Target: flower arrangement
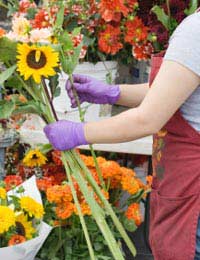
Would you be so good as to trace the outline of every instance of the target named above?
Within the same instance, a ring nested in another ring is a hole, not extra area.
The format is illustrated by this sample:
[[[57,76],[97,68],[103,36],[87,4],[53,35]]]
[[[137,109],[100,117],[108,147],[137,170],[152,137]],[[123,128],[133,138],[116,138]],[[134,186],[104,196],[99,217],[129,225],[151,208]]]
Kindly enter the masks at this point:
[[[52,9],[54,2],[49,0],[47,7],[49,11],[52,15],[47,19],[51,24],[51,31],[49,35],[49,28],[34,28],[33,20],[35,21],[34,8],[34,4],[28,9],[28,13],[33,18],[28,20],[25,16],[18,15],[18,10],[27,10],[25,7],[15,10],[13,17],[13,22],[12,31],[7,33],[3,33],[0,39],[0,60],[3,65],[0,76],[0,85],[3,85],[3,100],[0,101],[0,119],[6,119],[21,114],[33,113],[37,115],[47,124],[57,121],[58,117],[54,107],[54,98],[58,96],[60,92],[58,81],[59,75],[63,72],[69,75],[69,80],[73,83],[72,74],[81,57],[82,51],[84,46],[84,40],[80,37],[82,27],[77,26],[70,31],[66,30],[64,26],[66,15],[66,1],[56,1],[57,9]],[[82,212],[75,184],[77,183],[84,199],[91,211],[92,217],[97,226],[99,231],[106,242],[113,258],[119,260],[124,259],[122,250],[111,227],[113,226],[127,245],[133,255],[136,256],[136,250],[116,212],[103,193],[107,191],[107,186],[103,176],[103,170],[99,165],[92,146],[90,146],[100,184],[98,185],[91,171],[85,164],[78,153],[74,149],[61,153],[61,157],[73,198],[73,202],[77,210],[80,224],[84,235],[90,258],[95,260],[95,252],[84,216]],[[46,161],[45,157],[41,157],[37,150],[30,155],[28,160],[33,159],[38,163],[38,167]],[[81,121],[84,121],[84,114],[80,105],[75,89],[73,89],[79,109]],[[9,88],[15,95],[11,95],[9,100],[5,99],[4,96]],[[146,34],[140,34],[140,26],[135,39],[143,40]],[[17,6],[18,2],[13,0],[13,9]],[[46,11],[42,10],[42,14],[46,17]],[[119,16],[119,11],[113,13]],[[120,10],[120,17],[124,14]],[[39,168],[35,175],[40,173]]]
[[[158,52],[166,49],[169,41],[170,37],[180,22],[186,17],[196,11],[199,4],[198,0],[192,1],[194,0],[188,0],[184,1],[180,0],[165,0],[161,1],[142,1],[144,8],[142,8],[142,12],[139,14],[144,23],[149,29],[152,35],[154,51]]]
[[[83,45],[81,55],[81,60],[95,63],[100,60],[108,60],[117,59],[121,61],[131,62],[133,57],[137,60],[144,60],[149,59],[153,50],[151,42],[152,40],[149,29],[138,16],[138,10],[142,8],[142,2],[141,4],[136,0],[98,0],[76,1],[71,0],[69,1],[63,1],[65,5],[64,13],[64,17],[62,25],[65,31],[72,33],[74,28],[79,28],[80,33],[73,38],[73,44],[78,45],[83,38]],[[42,4],[38,6],[31,1],[27,0],[22,0],[9,10],[9,14],[12,14],[13,24],[12,29],[7,35],[12,39],[17,39],[23,42],[31,41],[32,42],[48,42],[53,35],[53,29],[59,7],[58,1],[45,1],[46,4]]]
[[[13,176],[7,176],[4,181],[1,181],[0,186],[0,223],[1,221],[0,230],[1,239],[0,242],[0,257],[3,259],[9,257],[10,260],[16,259],[16,257],[21,257],[25,259],[28,253],[31,259],[33,259],[39,250],[51,229],[51,227],[43,222],[44,210],[40,195],[36,185],[36,182],[34,177],[22,183],[22,179],[18,176]],[[42,233],[46,230],[46,234]],[[34,195],[30,192],[33,191]]]
[[[28,150],[21,162],[16,163],[17,173],[19,178],[26,178],[28,172],[29,177],[37,173],[37,184],[42,196],[45,211],[44,218],[45,222],[50,224],[55,227],[37,256],[41,259],[52,259],[56,257],[59,259],[89,259],[89,254],[79,218],[79,214],[72,192],[70,185],[66,177],[63,163],[61,159],[61,153],[58,151],[47,149],[47,145]],[[83,161],[90,171],[100,189],[103,196],[109,201],[121,222],[127,230],[132,232],[136,230],[143,220],[140,210],[140,203],[145,200],[147,194],[150,190],[151,182],[151,177],[147,177],[147,183],[145,184],[138,178],[133,170],[120,166],[117,162],[100,157],[96,157],[102,172],[102,176],[106,186],[106,190],[101,188],[101,182],[98,175],[93,157],[79,154]],[[73,182],[81,210],[88,228],[89,234],[93,242],[95,255],[96,259],[113,259],[112,255],[107,246],[96,223],[95,223],[90,206],[85,199],[80,187],[75,178],[73,178]],[[105,216],[115,237],[120,244],[122,237],[113,224],[110,217]],[[88,182],[88,187],[99,206],[103,206],[97,195],[92,190],[92,188]],[[123,193],[126,193],[126,198],[122,199]]]

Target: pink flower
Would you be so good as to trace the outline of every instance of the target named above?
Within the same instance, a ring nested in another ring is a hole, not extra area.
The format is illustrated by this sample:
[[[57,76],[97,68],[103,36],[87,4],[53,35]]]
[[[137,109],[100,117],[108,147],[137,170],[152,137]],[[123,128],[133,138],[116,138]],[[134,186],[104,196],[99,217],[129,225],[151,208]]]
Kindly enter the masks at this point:
[[[50,29],[46,28],[42,28],[40,29],[33,29],[30,33],[30,42],[35,43],[39,42],[44,43],[50,43],[51,41],[52,31],[51,33]]]

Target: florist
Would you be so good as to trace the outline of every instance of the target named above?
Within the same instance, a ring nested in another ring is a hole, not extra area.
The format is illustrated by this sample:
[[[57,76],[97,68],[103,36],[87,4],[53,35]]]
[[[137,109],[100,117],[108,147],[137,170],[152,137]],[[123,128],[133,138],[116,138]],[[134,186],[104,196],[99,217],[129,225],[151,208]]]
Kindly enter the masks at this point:
[[[74,85],[67,81],[66,87],[72,102],[72,106],[78,106],[74,89],[76,90],[81,102],[85,101],[102,104],[108,103],[112,104],[116,103],[130,107],[131,109],[114,117],[97,122],[77,123],[63,120],[47,125],[44,130],[49,140],[57,150],[68,150],[83,144],[124,142],[154,134],[153,171],[154,177],[152,187],[150,211],[150,235],[149,240],[155,260],[195,260],[200,259],[200,195],[199,191],[200,169],[200,95],[200,68],[199,64],[200,56],[199,44],[200,40],[200,12],[196,12],[185,19],[177,28],[171,38],[166,54],[155,55],[152,60],[152,67],[149,84],[135,85],[107,85],[91,77],[79,75],[73,75]]]

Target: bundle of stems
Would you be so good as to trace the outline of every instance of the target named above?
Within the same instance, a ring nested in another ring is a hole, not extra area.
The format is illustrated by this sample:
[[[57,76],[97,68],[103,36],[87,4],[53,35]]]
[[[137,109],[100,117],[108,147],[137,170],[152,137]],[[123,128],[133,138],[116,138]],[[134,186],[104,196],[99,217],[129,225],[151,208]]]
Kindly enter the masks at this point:
[[[112,207],[109,202],[102,193],[102,189],[106,190],[106,189],[97,161],[92,145],[90,145],[91,153],[94,159],[95,164],[101,183],[101,187],[97,184],[89,170],[84,163],[77,152],[74,150],[64,151],[61,156],[66,172],[67,178],[69,182],[71,189],[74,201],[77,208],[80,220],[85,236],[86,241],[88,246],[89,253],[92,260],[96,259],[95,255],[85,221],[84,219],[73,182],[73,179],[75,179],[79,186],[81,191],[91,210],[93,216],[106,241],[109,248],[115,260],[123,260],[124,258],[122,250],[121,245],[115,238],[108,225],[106,218],[109,214],[116,228],[127,245],[133,256],[137,255],[136,254],[136,250],[132,242],[128,236],[124,228],[115,213]],[[50,95],[49,90],[44,79],[42,79],[40,87],[40,96],[39,98],[41,103],[45,104],[45,112],[42,116],[46,123],[51,123],[57,121],[58,119],[56,112],[53,105],[53,99]],[[73,89],[76,100],[78,105],[80,116],[81,121],[84,121],[84,117],[81,108],[76,91]],[[95,199],[94,196],[95,194],[101,202],[102,207]],[[69,75],[69,78],[73,85],[72,75]]]

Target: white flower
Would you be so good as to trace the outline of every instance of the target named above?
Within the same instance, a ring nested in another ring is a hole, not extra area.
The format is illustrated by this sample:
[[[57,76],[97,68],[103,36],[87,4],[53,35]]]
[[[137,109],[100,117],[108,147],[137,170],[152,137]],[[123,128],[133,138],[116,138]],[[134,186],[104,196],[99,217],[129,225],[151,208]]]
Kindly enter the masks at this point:
[[[30,22],[25,18],[21,16],[19,17],[15,17],[17,18],[13,19],[12,24],[12,29],[13,33],[19,36],[19,37],[22,36],[27,36],[30,29]]]
[[[46,28],[41,28],[43,29],[34,29],[31,31],[30,32],[30,42],[35,43],[39,42],[42,43],[50,43],[51,39],[50,38],[52,35],[52,31],[51,33],[50,29]]]

